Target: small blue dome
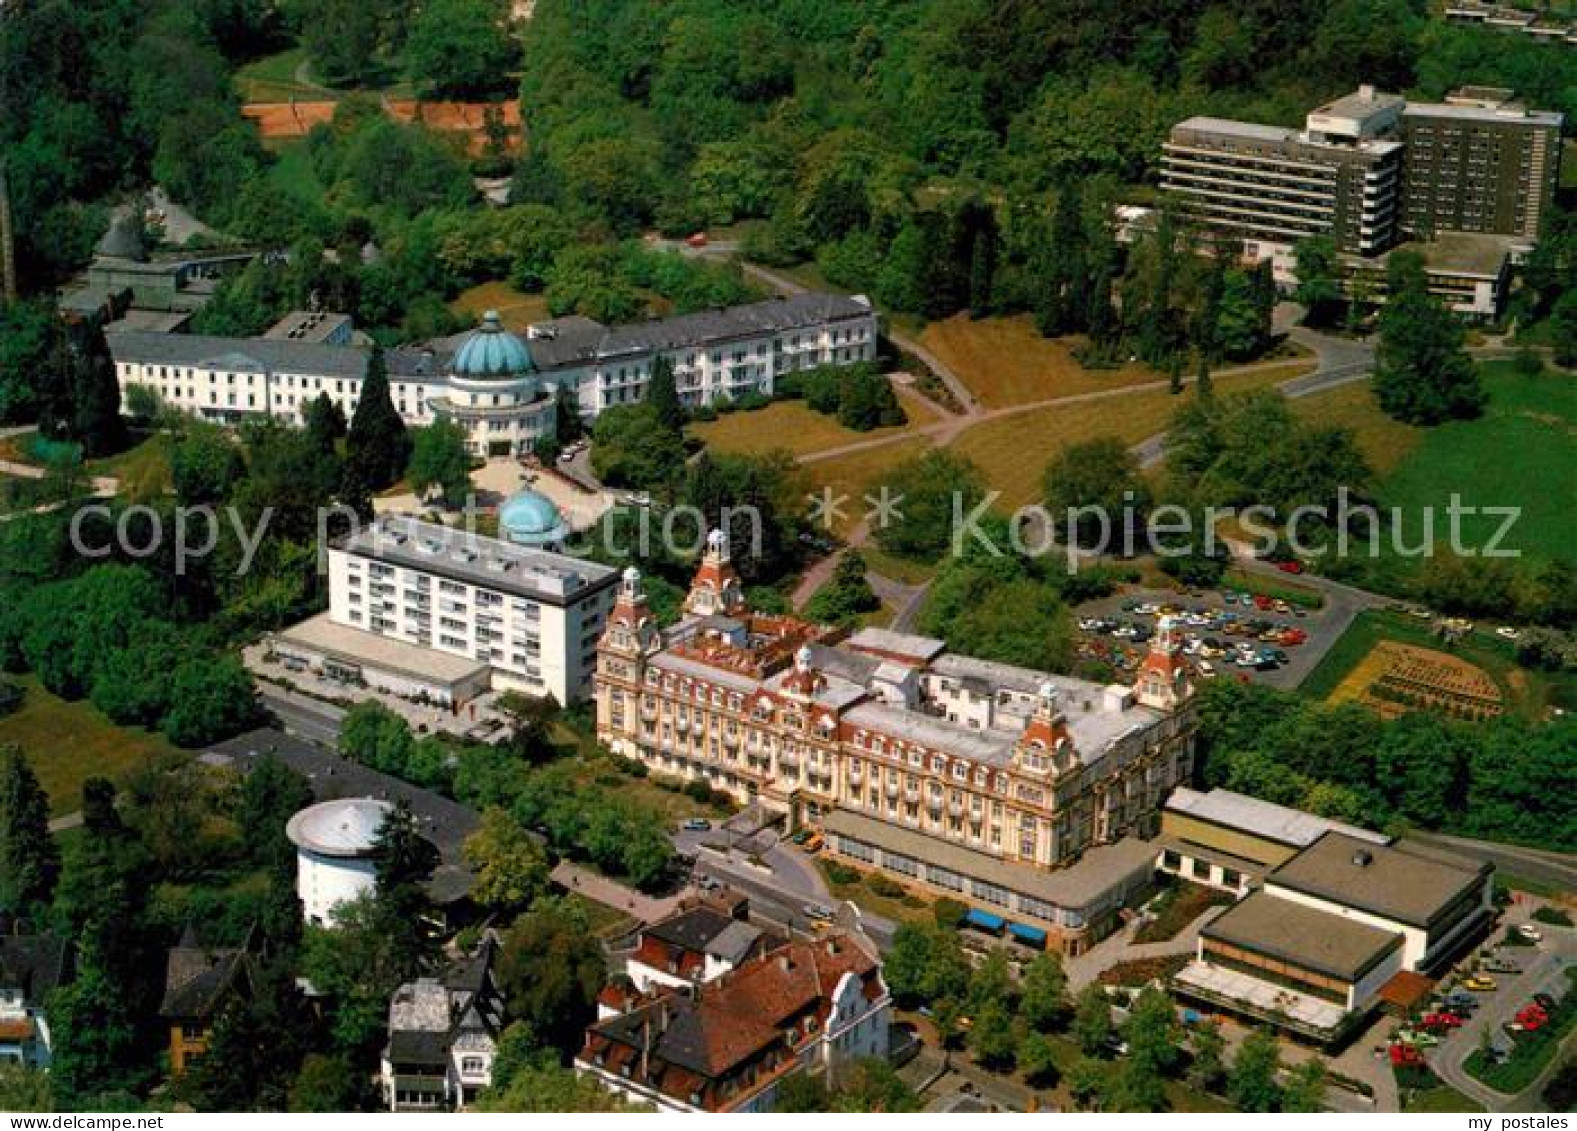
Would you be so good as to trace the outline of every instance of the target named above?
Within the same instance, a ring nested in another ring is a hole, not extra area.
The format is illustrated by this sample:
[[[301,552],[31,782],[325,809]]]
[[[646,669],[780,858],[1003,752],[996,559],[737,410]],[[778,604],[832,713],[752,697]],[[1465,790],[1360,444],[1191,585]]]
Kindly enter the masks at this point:
[[[553,502],[538,492],[525,490],[509,497],[499,508],[498,515],[500,535],[509,541],[527,545],[543,545],[561,542],[568,536],[569,531],[563,517]]]
[[[482,325],[466,338],[455,355],[451,366],[454,376],[475,379],[499,379],[516,377],[534,373],[536,368],[528,348],[520,338],[504,328],[496,311],[488,310],[483,317]]]

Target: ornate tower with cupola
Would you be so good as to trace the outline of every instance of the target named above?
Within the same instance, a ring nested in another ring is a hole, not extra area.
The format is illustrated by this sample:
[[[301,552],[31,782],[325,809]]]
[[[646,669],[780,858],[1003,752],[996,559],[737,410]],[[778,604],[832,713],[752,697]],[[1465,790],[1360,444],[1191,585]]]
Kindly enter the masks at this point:
[[[746,612],[746,605],[740,580],[732,564],[728,536],[722,529],[715,529],[708,535],[706,549],[691,585],[684,607],[686,613],[699,616],[720,615],[734,616]]]
[[[641,583],[641,573],[632,566],[624,571],[617,596],[598,647],[598,661],[595,694],[597,706],[598,738],[620,752],[637,738],[640,697],[647,659],[663,648],[662,634],[650,610]]]
[[[1182,645],[1172,617],[1161,617],[1147,654],[1139,667],[1135,687],[1136,696],[1141,705],[1161,711],[1172,712],[1183,706],[1193,693],[1188,666],[1182,654]]]

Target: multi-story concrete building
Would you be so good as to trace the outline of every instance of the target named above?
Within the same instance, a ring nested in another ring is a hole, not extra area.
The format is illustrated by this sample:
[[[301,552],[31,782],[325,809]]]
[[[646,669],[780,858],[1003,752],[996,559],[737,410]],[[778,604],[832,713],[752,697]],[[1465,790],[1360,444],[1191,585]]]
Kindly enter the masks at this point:
[[[406,423],[423,426],[444,418],[462,424],[474,454],[523,454],[554,429],[557,390],[569,388],[583,417],[591,418],[610,406],[643,400],[655,358],[671,360],[681,400],[694,406],[774,391],[776,379],[792,372],[875,360],[879,328],[876,313],[864,298],[824,294],[808,294],[613,328],[574,316],[531,327],[524,339],[508,331],[490,310],[477,330],[450,338],[384,352],[392,402]],[[123,394],[133,384],[147,386],[174,408],[226,424],[270,414],[299,424],[312,400],[325,394],[350,417],[359,401],[370,351],[342,341],[350,327],[336,324],[326,340],[313,340],[326,323],[304,328],[293,321],[280,333],[251,340],[126,330],[108,336]]]
[[[1512,99],[1512,90],[1466,86],[1448,96],[1444,103],[1407,103],[1402,117],[1401,136],[1406,148],[1403,189],[1406,229],[1425,238],[1444,231],[1496,234],[1536,240],[1552,205],[1560,160],[1562,114],[1532,110]]]
[[[1295,283],[1295,246],[1316,234],[1332,236],[1343,254],[1343,287],[1367,303],[1385,302],[1386,255],[1403,249],[1424,257],[1430,291],[1469,318],[1493,318],[1503,306],[1513,256],[1531,244],[1551,206],[1559,168],[1562,115],[1528,110],[1501,88],[1464,87],[1440,103],[1412,103],[1366,86],[1309,113],[1302,131],[1214,118],[1190,118],[1174,127],[1162,153],[1162,184],[1189,217],[1208,229],[1240,240],[1245,259],[1272,262],[1278,283]]]
[[[1367,87],[1309,113],[1303,131],[1209,117],[1191,117],[1174,127],[1162,151],[1162,184],[1200,224],[1242,239],[1249,258],[1266,258],[1277,246],[1289,246],[1313,235],[1333,235],[1341,250],[1368,255],[1387,248],[1396,238],[1403,146],[1391,136],[1404,105],[1402,98]]]
[[[602,1017],[586,1029],[584,1045],[574,1061],[575,1072],[593,1078],[614,1093],[665,1112],[771,1112],[782,1081],[798,1073],[814,1073],[836,1086],[841,1069],[864,1059],[888,1056],[891,1001],[874,948],[855,934],[835,932],[811,941],[789,942],[695,987],[657,986],[614,1015]]]
[[[627,570],[600,651],[596,691],[599,738],[662,773],[707,782],[739,799],[824,831],[830,849],[853,863],[894,872],[929,889],[1001,908],[1048,928],[1064,948],[1076,952],[1109,927],[1122,903],[1145,886],[1153,869],[1154,849],[1129,837],[1152,829],[1163,796],[1190,775],[1194,724],[1186,666],[1170,625],[1162,625],[1133,687],[1100,685],[953,654],[938,640],[872,628],[846,638],[840,631],[789,617],[754,614],[745,605],[723,535],[714,531],[686,603],[687,617],[670,631],[660,632],[645,605],[638,572]]]
[[[490,688],[511,689],[569,704],[586,694],[596,661],[596,645],[613,602],[617,571],[591,562],[399,516],[385,516],[329,549],[329,610],[270,639],[271,654],[293,666],[305,666],[341,682],[362,683],[408,698],[455,706]]]

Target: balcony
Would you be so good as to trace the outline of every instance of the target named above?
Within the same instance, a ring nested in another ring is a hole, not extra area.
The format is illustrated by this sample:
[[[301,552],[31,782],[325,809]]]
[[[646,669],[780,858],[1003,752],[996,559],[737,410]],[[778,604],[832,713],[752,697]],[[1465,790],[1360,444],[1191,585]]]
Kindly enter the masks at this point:
[[[778,762],[781,769],[790,772],[794,772],[798,769],[800,762],[799,756],[795,754],[785,751],[779,755]]]
[[[964,811],[964,807],[962,802],[954,801],[948,804],[948,810],[949,816],[955,819],[961,818]]]
[[[649,722],[656,720],[658,713],[658,708],[655,701],[647,699],[641,702],[640,712],[642,719]]]
[[[920,798],[920,790],[916,787],[906,787],[903,792],[904,801],[910,804],[914,804],[918,802]]]
[[[849,768],[848,775],[848,779],[851,784],[856,786],[860,785],[863,779],[863,772],[859,765],[854,765]]]
[[[896,781],[888,781],[886,784],[886,794],[889,799],[895,799],[899,796],[900,786]]]
[[[927,796],[926,803],[928,810],[935,814],[939,814],[943,807],[943,799],[941,795],[937,794]]]

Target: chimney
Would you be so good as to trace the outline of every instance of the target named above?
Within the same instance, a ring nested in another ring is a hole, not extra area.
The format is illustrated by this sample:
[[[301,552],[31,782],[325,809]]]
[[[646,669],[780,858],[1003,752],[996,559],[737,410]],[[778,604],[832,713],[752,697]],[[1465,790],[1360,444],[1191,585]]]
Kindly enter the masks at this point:
[[[1373,862],[1373,854],[1367,849],[1360,848],[1354,852],[1352,859],[1353,864],[1358,867],[1366,867]]]
[[[778,964],[781,970],[786,973],[792,971],[792,962],[790,956],[786,953],[778,955]]]
[[[1359,88],[1359,96],[1364,101],[1374,101],[1376,92],[1376,87],[1372,84],[1361,84]]]

